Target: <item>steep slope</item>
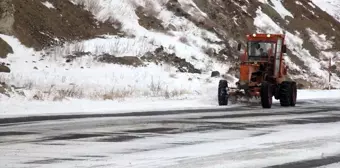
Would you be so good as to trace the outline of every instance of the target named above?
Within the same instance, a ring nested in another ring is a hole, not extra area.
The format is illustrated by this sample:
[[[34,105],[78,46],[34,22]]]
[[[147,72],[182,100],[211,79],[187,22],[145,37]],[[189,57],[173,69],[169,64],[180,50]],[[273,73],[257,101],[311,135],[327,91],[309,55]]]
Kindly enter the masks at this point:
[[[289,73],[291,78],[297,80],[302,88],[324,88],[328,83],[328,61],[331,56],[335,62],[340,56],[340,24],[337,17],[337,5],[333,4],[326,6],[318,0],[285,1],[281,0],[232,0],[228,1],[214,0],[123,0],[119,1],[103,0],[32,0],[28,1],[18,0],[4,0],[0,5],[4,6],[0,21],[0,37],[10,44],[14,52],[6,59],[0,60],[11,64],[12,74],[1,74],[1,80],[18,87],[26,88],[25,95],[30,98],[59,100],[66,97],[104,99],[111,99],[135,96],[160,97],[207,96],[214,101],[218,78],[211,78],[210,73],[216,70],[221,72],[225,78],[233,84],[237,79],[237,62],[239,54],[235,49],[238,42],[244,43],[245,34],[254,32],[275,33],[286,33],[288,47],[289,51],[285,59],[290,68]],[[340,70],[333,66],[332,87],[340,88]],[[1,26],[6,23],[14,23],[10,26]],[[329,11],[330,6],[334,12]]]
[[[312,2],[318,6],[318,7],[332,16],[338,21],[340,22],[340,11],[339,13],[340,7],[340,2],[337,0],[312,0]],[[310,1],[311,6],[313,6],[311,2]]]

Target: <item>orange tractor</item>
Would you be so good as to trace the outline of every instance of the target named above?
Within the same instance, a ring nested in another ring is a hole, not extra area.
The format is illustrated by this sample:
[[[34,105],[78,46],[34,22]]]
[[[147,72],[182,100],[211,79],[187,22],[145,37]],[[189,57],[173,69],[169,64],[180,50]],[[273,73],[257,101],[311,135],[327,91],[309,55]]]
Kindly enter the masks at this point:
[[[253,34],[251,35],[247,35],[247,42],[244,54],[240,58],[240,65],[239,69],[240,76],[235,88],[228,87],[228,82],[225,80],[220,80],[218,88],[218,102],[220,106],[228,105],[228,99],[232,96],[245,96],[249,98],[255,97],[261,99],[262,108],[271,108],[273,96],[276,100],[280,100],[281,106],[296,106],[297,88],[296,82],[287,80],[287,67],[283,60],[283,53],[286,53],[285,34]],[[238,44],[238,51],[241,51],[242,44]]]

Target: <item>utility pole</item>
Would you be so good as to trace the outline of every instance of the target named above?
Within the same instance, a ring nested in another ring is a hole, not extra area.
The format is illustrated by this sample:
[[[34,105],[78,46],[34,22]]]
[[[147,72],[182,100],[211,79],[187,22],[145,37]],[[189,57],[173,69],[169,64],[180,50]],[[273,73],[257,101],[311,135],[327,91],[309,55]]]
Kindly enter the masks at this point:
[[[331,67],[332,57],[330,57],[329,62],[329,69],[328,67],[329,71],[329,83],[328,86],[329,84],[328,89],[331,90]]]

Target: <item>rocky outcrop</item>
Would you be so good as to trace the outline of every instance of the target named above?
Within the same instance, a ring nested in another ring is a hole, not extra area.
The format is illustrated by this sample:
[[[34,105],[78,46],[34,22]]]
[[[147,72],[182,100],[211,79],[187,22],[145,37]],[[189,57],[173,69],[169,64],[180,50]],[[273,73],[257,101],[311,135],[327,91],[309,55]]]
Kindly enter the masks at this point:
[[[136,14],[139,18],[138,23],[139,21],[139,24],[147,29],[152,30],[164,31],[167,30],[163,27],[162,22],[162,21],[158,19],[153,15],[155,14],[151,12],[146,9],[145,9],[142,7],[138,7],[135,12],[136,12]]]
[[[3,63],[1,64],[0,65],[0,73],[10,73],[11,72],[10,68]]]
[[[0,3],[0,34],[12,34],[13,32],[13,25],[15,20],[14,19],[14,14],[15,10],[13,5],[12,4],[12,0],[1,0]]]
[[[107,54],[102,54],[104,55],[97,56],[97,60],[100,62],[115,64],[131,66],[138,67],[143,65],[143,63],[138,57],[132,56],[117,57],[113,55]]]
[[[170,54],[164,51],[164,49],[162,46],[158,48],[153,52],[147,52],[145,55],[141,57],[142,60],[148,62],[153,62],[157,64],[168,64],[178,68],[178,72],[182,72],[195,73],[201,74],[202,72],[201,70],[197,69],[190,63],[186,61],[186,59],[179,58],[176,54],[172,53],[173,54]]]
[[[13,49],[12,48],[8,43],[1,38],[0,39],[0,58],[6,58],[9,53],[13,53]]]
[[[67,41],[82,40],[91,39],[103,34],[108,34],[115,35],[119,33],[119,27],[114,26],[111,21],[104,22],[98,22],[90,12],[86,10],[81,6],[73,4],[68,0],[57,0],[49,1],[53,6],[53,8],[48,8],[42,4],[42,1],[38,0],[4,0],[7,1],[11,1],[15,9],[14,16],[13,33],[25,46],[35,48],[33,49],[40,50],[55,45],[62,44]]]

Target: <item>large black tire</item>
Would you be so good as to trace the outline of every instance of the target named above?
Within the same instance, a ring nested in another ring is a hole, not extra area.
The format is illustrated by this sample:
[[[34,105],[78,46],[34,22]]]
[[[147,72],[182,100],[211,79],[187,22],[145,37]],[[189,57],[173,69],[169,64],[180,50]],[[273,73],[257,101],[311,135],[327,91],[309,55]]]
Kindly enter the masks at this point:
[[[280,97],[280,102],[281,106],[282,106],[286,107],[291,105],[292,101],[292,82],[286,81],[285,81],[281,83],[279,91]]]
[[[260,94],[261,98],[261,103],[263,108],[271,108],[272,104],[272,88],[270,84],[266,82],[263,82],[261,86]]]
[[[290,105],[294,107],[296,105],[297,95],[297,86],[296,82],[291,82],[291,96]]]
[[[228,87],[228,82],[225,80],[221,80],[219,81],[218,92],[218,102],[220,106],[224,106],[228,105],[228,100],[229,96],[227,91]]]

